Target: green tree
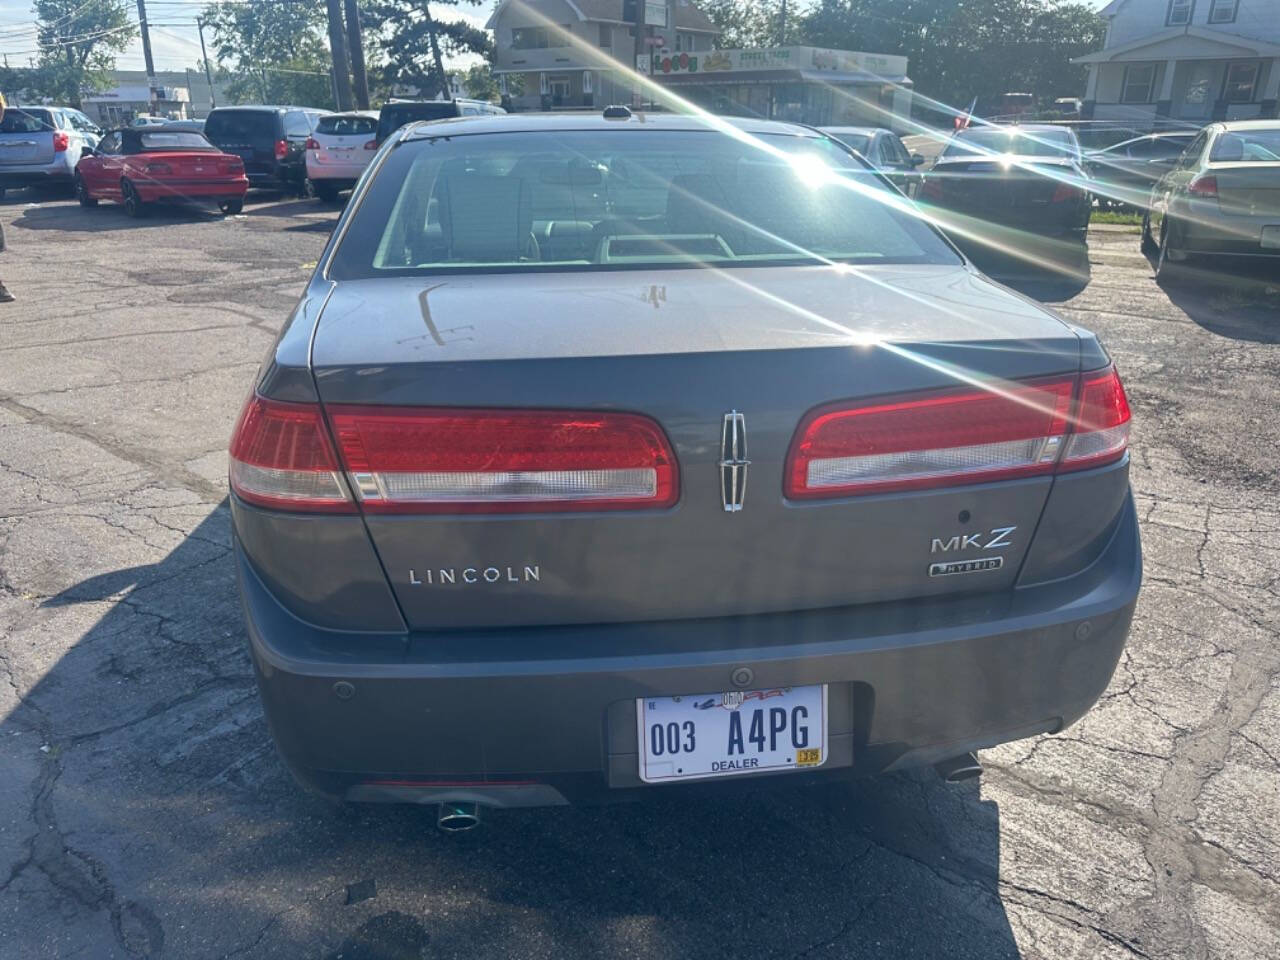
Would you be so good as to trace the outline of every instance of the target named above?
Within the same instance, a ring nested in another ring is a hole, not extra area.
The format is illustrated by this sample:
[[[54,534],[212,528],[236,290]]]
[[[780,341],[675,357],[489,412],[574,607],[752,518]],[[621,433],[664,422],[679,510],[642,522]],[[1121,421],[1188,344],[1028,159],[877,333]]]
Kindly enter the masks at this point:
[[[116,54],[124,50],[137,33],[137,28],[129,18],[126,0],[99,0],[90,4],[79,0],[35,0],[33,11],[38,42],[41,52],[27,82],[29,95],[65,100],[72,106],[79,108],[82,93],[104,88],[109,84]]]
[[[751,47],[768,47],[781,42],[781,0],[701,0],[698,5],[721,31],[716,43],[717,48],[732,49]],[[793,43],[800,31],[799,0],[788,0],[787,40]]]
[[[331,63],[326,40],[327,20],[324,4],[301,2],[297,3],[251,0],[245,3],[214,3],[204,9],[203,17],[212,30],[213,54],[220,65],[229,63],[236,78],[228,85],[227,94],[234,102],[291,103],[322,107],[334,107],[330,67]]]
[[[818,46],[906,55],[917,93],[963,109],[974,95],[987,104],[1006,91],[1028,91],[1043,99],[1081,92],[1085,73],[1069,59],[1101,45],[1103,22],[1087,3],[1070,0],[818,0],[804,19],[802,30],[804,41]]]
[[[382,71],[384,80],[389,86],[404,85],[416,87],[425,97],[448,91],[444,57],[468,53],[489,56],[490,44],[488,33],[462,20],[440,20],[434,17],[427,0],[372,0],[365,23],[381,37],[385,62]],[[460,0],[436,0],[436,6],[455,7]]]
[[[496,103],[500,101],[501,95],[499,81],[492,71],[491,65],[487,62],[474,65],[463,71],[457,71],[456,73],[467,96]]]

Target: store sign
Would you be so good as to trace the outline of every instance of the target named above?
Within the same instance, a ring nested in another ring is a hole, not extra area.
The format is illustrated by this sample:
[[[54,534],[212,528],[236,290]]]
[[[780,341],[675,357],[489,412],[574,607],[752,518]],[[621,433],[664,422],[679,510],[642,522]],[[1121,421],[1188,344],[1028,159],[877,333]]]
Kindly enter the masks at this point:
[[[655,2],[655,0],[647,0],[644,4],[644,22],[646,25],[664,27],[668,26],[667,13],[667,6],[665,2]]]
[[[695,54],[681,53],[654,59],[653,74],[710,73],[724,73],[771,70],[820,70],[836,72],[866,72],[889,75],[906,74],[907,57],[798,46],[707,51]]]

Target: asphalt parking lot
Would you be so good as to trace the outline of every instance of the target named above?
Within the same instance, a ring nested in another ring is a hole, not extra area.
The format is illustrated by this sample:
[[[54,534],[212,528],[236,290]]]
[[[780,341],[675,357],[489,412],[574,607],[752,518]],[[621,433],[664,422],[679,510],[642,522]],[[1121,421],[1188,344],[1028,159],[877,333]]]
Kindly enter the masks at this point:
[[[20,300],[0,307],[0,912],[0,957],[355,958],[603,957],[1172,958],[1280,957],[1280,422],[1280,276],[1192,274],[1169,292],[1157,287],[1132,231],[1094,230],[1087,245],[1042,243],[986,264],[1104,338],[1123,372],[1134,409],[1133,482],[1143,522],[1146,580],[1128,649],[1105,699],[1065,733],[986,751],[984,779],[947,787],[929,771],[825,788],[687,800],[662,795],[646,806],[491,813],[483,829],[453,838],[435,832],[433,811],[389,807],[334,811],[298,792],[273,754],[250,673],[233,579],[225,489],[225,443],[249,382],[318,256],[337,212],[312,201],[255,202],[234,219],[181,211],[132,222],[110,204],[95,210],[15,192],[0,205],[9,248],[0,258],[0,276]]]

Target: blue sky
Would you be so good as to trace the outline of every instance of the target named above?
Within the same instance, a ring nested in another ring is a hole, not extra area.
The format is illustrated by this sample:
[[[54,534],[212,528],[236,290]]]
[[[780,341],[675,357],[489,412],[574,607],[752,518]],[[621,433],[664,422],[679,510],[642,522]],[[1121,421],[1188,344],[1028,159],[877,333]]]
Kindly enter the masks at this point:
[[[194,19],[206,4],[206,0],[147,0],[148,18],[152,24],[152,47],[157,69],[178,69],[194,66],[200,58],[200,49]],[[0,54],[7,54],[10,66],[26,64],[36,46],[30,0],[0,0]],[[488,0],[477,3],[464,3],[453,9],[479,25],[483,24],[493,3]],[[142,70],[144,66],[141,44],[136,40],[117,61],[118,68]],[[1097,7],[1104,6],[1107,0],[1087,0]],[[448,8],[441,8],[439,12],[446,15]]]

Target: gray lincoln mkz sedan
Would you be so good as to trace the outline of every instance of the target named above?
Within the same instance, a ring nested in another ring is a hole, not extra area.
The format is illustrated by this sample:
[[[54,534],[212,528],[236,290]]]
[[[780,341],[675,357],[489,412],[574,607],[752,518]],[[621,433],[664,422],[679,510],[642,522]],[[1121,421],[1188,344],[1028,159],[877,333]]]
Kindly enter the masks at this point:
[[[230,484],[240,587],[262,699],[279,752],[303,785],[335,798],[446,804],[452,825],[471,823],[475,805],[526,806],[637,797],[691,781],[831,778],[933,764],[959,777],[973,749],[1062,729],[1087,711],[1107,685],[1126,639],[1140,582],[1140,542],[1128,480],[1129,408],[1114,366],[1094,336],[984,278],[886,181],[840,144],[810,129],[780,123],[634,115],[614,107],[602,117],[463,118],[403,127],[376,154],[254,385],[231,439]]]

